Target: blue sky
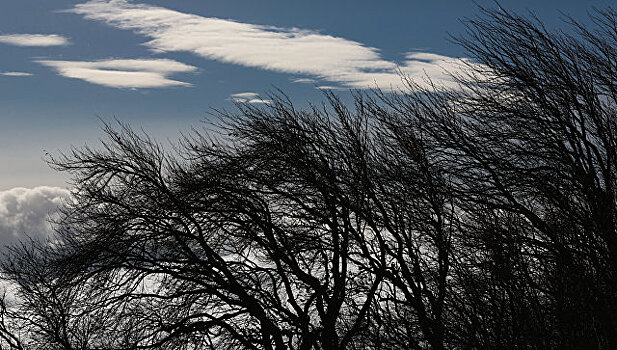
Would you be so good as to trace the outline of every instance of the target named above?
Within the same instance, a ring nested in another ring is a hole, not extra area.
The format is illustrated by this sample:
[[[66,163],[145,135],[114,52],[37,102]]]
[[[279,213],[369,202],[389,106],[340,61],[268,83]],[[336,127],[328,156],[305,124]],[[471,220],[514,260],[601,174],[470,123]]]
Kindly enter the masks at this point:
[[[469,0],[401,1],[378,1],[370,0],[342,1],[170,0],[106,0],[84,1],[52,0],[2,0],[0,9],[0,245],[15,242],[26,235],[44,238],[51,230],[47,218],[70,195],[65,176],[52,171],[43,161],[45,152],[56,153],[73,145],[94,144],[102,137],[101,121],[116,118],[146,130],[159,139],[176,139],[179,134],[207,119],[210,108],[233,109],[233,100],[261,103],[273,87],[281,88],[298,104],[322,99],[319,87],[335,88],[344,96],[351,89],[364,89],[378,83],[381,88],[399,87],[398,68],[416,79],[429,75],[436,82],[449,84],[442,68],[454,71],[461,68],[458,59],[466,59],[464,50],[447,40],[448,33],[460,33],[464,28],[458,19],[478,14],[477,6]],[[532,10],[550,27],[568,28],[561,21],[561,11],[586,22],[586,12],[594,6],[600,8],[611,5],[611,1],[519,1],[500,1],[504,7],[518,12]],[[478,0],[482,4],[494,6],[493,2]]]
[[[463,50],[447,40],[447,33],[459,33],[463,28],[458,19],[478,13],[472,1],[265,1],[237,0],[215,1],[184,0],[104,1],[28,0],[4,0],[0,5],[0,165],[0,190],[43,185],[66,187],[64,177],[48,169],[42,160],[45,151],[56,152],[72,145],[95,142],[101,135],[99,118],[109,120],[115,117],[144,128],[156,136],[174,138],[183,130],[206,119],[209,108],[231,108],[233,98],[257,101],[275,86],[285,90],[295,101],[317,100],[321,97],[315,86],[343,88],[364,88],[376,82],[383,87],[397,82],[392,66],[407,68],[411,75],[427,74],[439,81],[438,67],[457,68],[447,59],[465,57]],[[559,24],[560,10],[581,19],[592,6],[605,7],[610,1],[502,1],[502,6],[517,11],[532,10],[551,26]]]
[[[10,243],[26,234],[33,236],[45,235],[50,229],[45,217],[69,194],[65,177],[47,168],[43,160],[45,152],[56,153],[73,145],[94,144],[101,136],[101,121],[116,118],[146,130],[159,139],[176,139],[180,132],[207,120],[210,108],[232,108],[234,99],[260,104],[274,86],[282,89],[298,104],[322,99],[318,87],[335,88],[341,94],[379,84],[381,88],[398,87],[397,68],[416,79],[429,75],[436,82],[448,84],[443,68],[454,72],[461,67],[456,59],[466,59],[464,50],[447,40],[448,33],[460,33],[464,28],[458,19],[478,14],[477,6],[469,0],[402,1],[342,0],[282,1],[231,0],[219,1],[191,0],[105,0],[83,1],[53,0],[2,0],[0,9],[0,243]],[[586,12],[593,7],[604,8],[613,1],[511,1],[500,1],[504,7],[519,12],[531,10],[550,27],[568,28],[561,21],[560,11],[586,22]],[[493,2],[478,0],[482,4],[494,6]]]

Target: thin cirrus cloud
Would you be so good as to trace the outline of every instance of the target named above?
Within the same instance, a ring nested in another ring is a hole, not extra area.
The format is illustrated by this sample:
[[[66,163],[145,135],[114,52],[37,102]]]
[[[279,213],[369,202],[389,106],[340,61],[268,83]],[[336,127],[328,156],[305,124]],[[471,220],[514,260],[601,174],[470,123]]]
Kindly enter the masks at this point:
[[[298,78],[291,80],[295,83],[299,83],[312,84],[314,84],[318,82],[314,79],[306,78]]]
[[[358,42],[313,31],[294,28],[284,28],[254,24],[184,13],[157,6],[130,3],[125,0],[93,0],[76,6],[68,11],[81,15],[87,19],[101,21],[116,28],[133,31],[152,39],[144,44],[157,52],[191,52],[205,58],[233,64],[279,72],[299,74],[353,88],[364,88],[377,86],[398,88],[404,86],[399,73],[420,81],[428,77],[436,84],[449,85],[453,84],[448,72],[456,74],[466,69],[469,60],[421,52],[408,53],[403,61],[397,64],[382,57],[378,49],[366,46]]]
[[[59,187],[40,186],[32,188],[15,188],[4,191],[0,191],[0,248],[9,245],[15,244],[29,237],[35,239],[44,239],[50,236],[53,232],[53,228],[49,220],[57,215],[57,210],[70,196],[70,191]]]
[[[32,73],[22,72],[0,72],[1,77],[2,76],[17,77],[28,77],[33,75]]]
[[[272,101],[267,99],[263,99],[259,97],[259,94],[252,92],[244,92],[242,93],[237,93],[230,95],[229,99],[233,102],[239,103],[262,104],[268,104],[272,102]]]
[[[106,59],[108,60],[90,61],[75,61],[41,60],[35,61],[41,64],[55,69],[59,74],[65,77],[83,80],[90,83],[116,88],[157,88],[177,86],[191,86],[190,83],[169,79],[168,76],[175,73],[193,72],[198,68],[168,59]]]
[[[0,43],[19,46],[30,47],[66,46],[70,43],[68,39],[63,36],[55,34],[9,34],[5,35],[0,35]]]

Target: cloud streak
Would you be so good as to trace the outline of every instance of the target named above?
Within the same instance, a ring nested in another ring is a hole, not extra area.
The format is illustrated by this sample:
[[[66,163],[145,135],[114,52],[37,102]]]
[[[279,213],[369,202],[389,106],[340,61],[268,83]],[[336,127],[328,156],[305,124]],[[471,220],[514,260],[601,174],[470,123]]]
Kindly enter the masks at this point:
[[[251,24],[217,18],[184,13],[156,6],[130,3],[124,0],[94,0],[83,4],[79,4],[69,11],[81,15],[87,19],[101,21],[119,29],[130,30],[150,38],[145,44],[156,52],[190,52],[208,59],[278,72],[299,74],[353,88],[382,87],[402,87],[399,71],[415,79],[431,78],[435,84],[453,84],[444,70],[454,73],[465,68],[459,59],[427,53],[409,53],[403,62],[397,63],[383,59],[377,49],[349,40],[308,30]]]
[[[61,35],[53,34],[10,34],[6,35],[0,35],[0,43],[19,46],[30,47],[64,46],[69,44],[69,40]]]
[[[268,104],[272,102],[272,101],[267,99],[263,99],[259,97],[259,94],[252,92],[242,92],[244,93],[240,93],[232,94],[229,99],[233,102],[238,103],[264,104]]]
[[[179,73],[194,72],[196,67],[184,64],[173,60],[165,59],[107,59],[109,60],[89,61],[75,61],[41,60],[35,61],[41,64],[55,69],[59,74],[65,77],[83,80],[90,83],[116,88],[159,88],[177,86],[190,86],[192,84],[167,78],[170,74]]]
[[[63,201],[69,198],[70,194],[68,190],[57,187],[42,186],[33,188],[15,188],[5,191],[0,191],[0,248],[6,245],[14,244],[28,237],[36,239],[44,239],[50,235],[53,231],[52,227],[48,219],[54,216],[59,206],[63,204]]]
[[[318,82],[314,79],[306,78],[297,78],[292,80],[295,83],[313,84],[317,83]]]
[[[33,75],[34,74],[23,72],[0,72],[0,75],[4,76],[15,77],[28,77]]]

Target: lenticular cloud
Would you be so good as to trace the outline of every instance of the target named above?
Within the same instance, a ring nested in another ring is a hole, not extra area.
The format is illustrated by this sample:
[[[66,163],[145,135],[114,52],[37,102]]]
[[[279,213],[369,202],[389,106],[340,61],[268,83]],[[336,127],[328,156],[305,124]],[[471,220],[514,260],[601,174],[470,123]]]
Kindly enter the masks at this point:
[[[465,67],[464,60],[427,53],[410,53],[403,62],[397,63],[382,59],[378,49],[366,46],[358,42],[309,30],[252,24],[217,18],[184,13],[156,6],[130,3],[124,0],[94,0],[74,7],[71,11],[91,20],[101,21],[117,28],[133,31],[152,39],[145,44],[156,52],[185,51],[213,60],[279,72],[305,75],[353,88],[380,87],[398,87],[402,85],[399,71],[413,78],[429,78],[438,84],[453,84],[446,72],[455,73]]]
[[[165,59],[108,59],[110,60],[88,61],[70,61],[40,60],[36,62],[53,68],[61,75],[70,78],[79,79],[94,84],[117,88],[158,88],[174,86],[191,86],[191,84],[166,78],[169,75],[175,73],[191,72],[196,70],[196,67],[184,64],[173,60]]]
[[[60,35],[54,34],[8,34],[6,35],[0,35],[0,43],[19,46],[34,47],[61,46],[68,45],[69,43],[68,39]]]

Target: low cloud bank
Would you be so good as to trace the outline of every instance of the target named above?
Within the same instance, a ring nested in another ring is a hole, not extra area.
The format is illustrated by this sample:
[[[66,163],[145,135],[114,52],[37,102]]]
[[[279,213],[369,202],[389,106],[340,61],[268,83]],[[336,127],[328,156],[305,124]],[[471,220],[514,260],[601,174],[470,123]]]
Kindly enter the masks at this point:
[[[59,187],[40,186],[32,188],[23,188],[19,187],[4,191],[0,191],[0,247],[4,248],[7,245],[14,244],[29,237],[36,239],[44,239],[54,232],[48,218],[55,216],[58,208],[70,195],[70,191]]]

